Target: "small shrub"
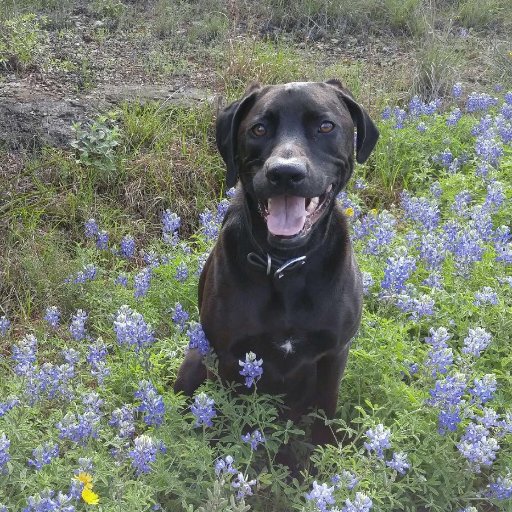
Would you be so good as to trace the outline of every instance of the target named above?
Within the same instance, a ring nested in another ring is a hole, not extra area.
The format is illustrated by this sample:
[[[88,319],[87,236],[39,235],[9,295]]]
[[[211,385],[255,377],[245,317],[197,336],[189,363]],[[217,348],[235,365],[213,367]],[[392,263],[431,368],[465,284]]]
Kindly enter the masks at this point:
[[[0,23],[0,66],[3,66],[10,70],[22,72],[32,67],[44,67],[46,62],[45,51],[47,40],[47,33],[41,29],[41,23],[45,18],[39,18],[34,14],[25,14],[19,15]]]

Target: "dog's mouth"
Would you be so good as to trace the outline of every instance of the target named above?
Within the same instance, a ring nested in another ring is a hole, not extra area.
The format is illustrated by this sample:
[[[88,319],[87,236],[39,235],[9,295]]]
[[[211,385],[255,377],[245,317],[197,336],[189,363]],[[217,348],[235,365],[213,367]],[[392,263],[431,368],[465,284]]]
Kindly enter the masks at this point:
[[[273,235],[284,239],[289,238],[302,237],[308,234],[314,225],[320,218],[333,196],[333,188],[330,184],[326,191],[319,196],[308,198],[299,196],[285,195],[276,196],[259,202],[260,213],[266,222],[268,231]]]

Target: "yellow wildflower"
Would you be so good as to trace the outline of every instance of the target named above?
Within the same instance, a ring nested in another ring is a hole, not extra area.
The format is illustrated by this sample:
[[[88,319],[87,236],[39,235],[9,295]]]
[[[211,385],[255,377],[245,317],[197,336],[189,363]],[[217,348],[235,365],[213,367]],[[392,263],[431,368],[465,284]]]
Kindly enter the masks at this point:
[[[354,216],[354,209],[351,207],[349,207],[345,209],[345,215],[349,216],[350,217]]]
[[[85,487],[82,492],[82,497],[84,501],[88,504],[93,505],[97,505],[99,502],[99,496],[90,489],[92,488]]]
[[[84,485],[84,489],[92,489],[92,476],[88,473],[84,472],[80,472],[77,476],[73,477],[78,480]]]
[[[378,212],[377,209],[371,209],[370,212],[372,215],[377,215]]]

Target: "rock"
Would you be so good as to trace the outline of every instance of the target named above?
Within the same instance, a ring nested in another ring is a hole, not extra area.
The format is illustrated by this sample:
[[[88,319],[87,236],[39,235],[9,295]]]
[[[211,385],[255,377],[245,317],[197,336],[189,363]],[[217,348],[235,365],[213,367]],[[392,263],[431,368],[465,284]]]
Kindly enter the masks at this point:
[[[170,105],[182,105],[189,106],[205,101],[214,101],[204,90],[191,87],[167,87],[136,85],[130,84],[118,86],[112,85],[100,87],[89,94],[75,98],[63,97],[23,81],[7,84],[0,84],[0,147],[6,146],[8,150],[35,149],[47,145],[62,147],[68,147],[73,135],[72,127],[73,123],[82,123],[92,119],[101,112],[126,101],[144,103],[148,101],[160,101]]]

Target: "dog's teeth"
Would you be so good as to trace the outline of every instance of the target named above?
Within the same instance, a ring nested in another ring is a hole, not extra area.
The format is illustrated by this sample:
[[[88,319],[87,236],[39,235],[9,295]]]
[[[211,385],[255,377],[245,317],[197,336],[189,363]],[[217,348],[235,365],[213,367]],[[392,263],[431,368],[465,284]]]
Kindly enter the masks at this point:
[[[307,211],[308,213],[312,213],[317,207],[319,202],[319,197],[315,197],[311,199],[308,206],[307,207]]]

